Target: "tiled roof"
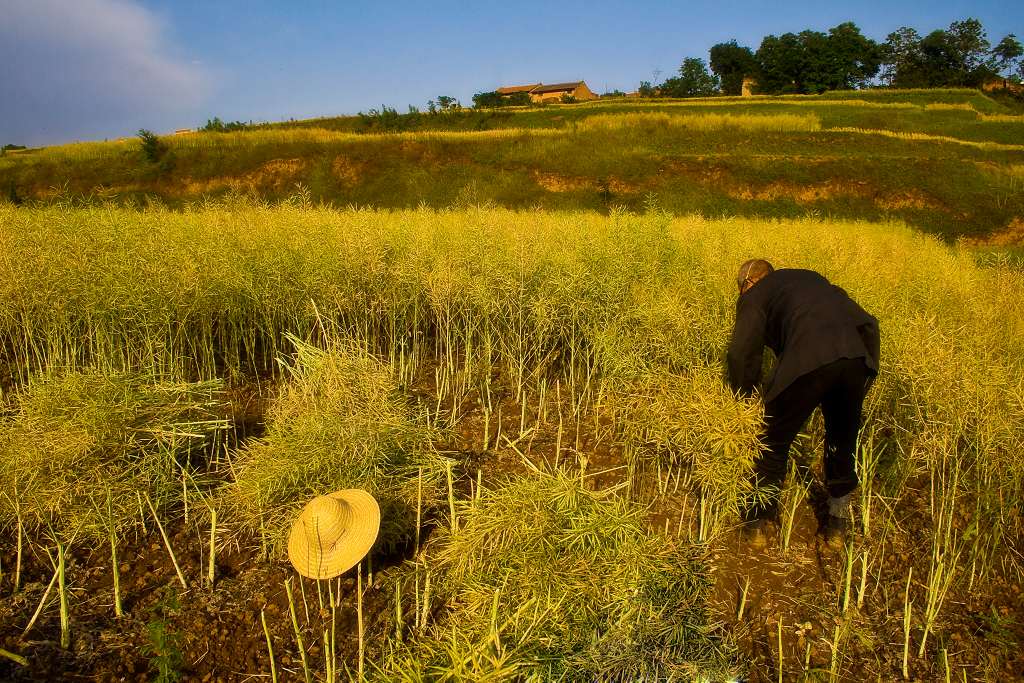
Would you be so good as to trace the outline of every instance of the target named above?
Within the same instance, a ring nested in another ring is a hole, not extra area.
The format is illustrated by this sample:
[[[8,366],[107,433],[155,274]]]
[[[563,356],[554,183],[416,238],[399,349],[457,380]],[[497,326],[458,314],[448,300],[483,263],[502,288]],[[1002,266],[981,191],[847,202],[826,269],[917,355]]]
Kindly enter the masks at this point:
[[[582,80],[577,82],[573,82],[547,85],[540,85],[535,88],[531,92],[539,94],[563,91],[570,91],[574,90],[584,83]]]
[[[511,94],[521,92],[530,92],[542,85],[539,82],[534,84],[515,86],[510,86],[497,88],[495,92],[499,94]]]

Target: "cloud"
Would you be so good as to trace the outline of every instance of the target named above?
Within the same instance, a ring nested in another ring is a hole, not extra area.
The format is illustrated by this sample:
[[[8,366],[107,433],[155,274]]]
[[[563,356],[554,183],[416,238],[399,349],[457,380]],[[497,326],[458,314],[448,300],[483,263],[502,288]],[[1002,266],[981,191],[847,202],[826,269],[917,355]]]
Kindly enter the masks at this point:
[[[157,128],[177,122],[196,111],[209,95],[212,79],[199,61],[176,55],[158,16],[129,0],[4,0],[0,25],[0,143],[13,142],[36,144],[83,138],[130,134],[138,127]]]

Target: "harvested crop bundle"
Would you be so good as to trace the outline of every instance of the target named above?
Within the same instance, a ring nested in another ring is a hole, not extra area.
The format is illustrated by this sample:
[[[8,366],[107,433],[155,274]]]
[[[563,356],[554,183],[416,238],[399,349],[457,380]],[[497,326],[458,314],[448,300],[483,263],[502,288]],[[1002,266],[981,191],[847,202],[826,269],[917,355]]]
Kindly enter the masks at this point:
[[[432,587],[422,606],[426,622],[423,634],[395,650],[379,671],[386,680],[677,680],[720,679],[735,669],[731,647],[715,636],[706,603],[711,584],[699,546],[677,546],[665,536],[645,530],[643,509],[629,504],[612,491],[590,491],[578,477],[559,472],[527,474],[460,506],[456,528],[436,531],[427,548],[426,568],[417,567],[421,583],[425,573]],[[410,591],[414,577],[406,576]]]
[[[723,524],[733,521],[741,508],[750,504],[757,494],[752,483],[753,463],[760,449],[759,437],[762,426],[762,406],[757,400],[737,400],[721,381],[717,372],[696,368],[685,374],[651,371],[631,381],[618,384],[611,393],[611,402],[629,457],[629,463],[634,470],[652,466],[670,471],[677,468],[683,472],[692,494],[699,498],[704,511],[701,538],[706,539]]]
[[[14,397],[12,413],[0,422],[0,521],[8,529],[20,522],[30,532],[49,529],[65,540],[78,536],[105,538],[112,531],[120,534],[141,522],[142,498],[148,495],[157,507],[182,500],[182,479],[190,478],[190,457],[205,453],[216,433],[228,425],[214,411],[219,382],[186,383],[160,381],[147,375],[88,371],[40,377]]]
[[[334,344],[326,351],[292,338],[297,353],[286,373],[288,379],[268,412],[268,433],[239,452],[233,464],[234,480],[223,487],[217,503],[227,524],[243,535],[259,534],[274,553],[282,550],[286,533],[297,511],[313,497],[345,488],[361,488],[371,493],[380,502],[382,519],[379,544],[390,545],[412,538],[418,505],[429,505],[435,498],[436,483],[443,471],[441,458],[431,448],[431,430],[417,421],[405,399],[399,393],[391,368],[353,345]]]

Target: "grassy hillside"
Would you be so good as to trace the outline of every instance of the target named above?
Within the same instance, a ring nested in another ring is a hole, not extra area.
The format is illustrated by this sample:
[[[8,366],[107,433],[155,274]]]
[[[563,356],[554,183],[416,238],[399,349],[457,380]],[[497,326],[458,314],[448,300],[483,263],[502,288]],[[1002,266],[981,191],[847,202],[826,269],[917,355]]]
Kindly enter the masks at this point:
[[[16,201],[93,198],[139,201],[154,197],[174,207],[230,193],[251,193],[274,202],[299,194],[314,202],[386,208],[486,206],[607,211],[614,206],[635,210],[654,204],[675,214],[700,213],[711,216],[797,217],[809,214],[846,219],[899,220],[946,239],[1016,241],[1024,214],[1021,170],[1024,165],[1024,118],[974,90],[836,92],[829,95],[665,101],[608,101],[507,111],[408,115],[389,122],[371,117],[350,117],[275,124],[239,133],[205,133],[168,138],[169,152],[157,163],[143,158],[137,141],[89,143],[21,152],[0,158],[0,190]]]

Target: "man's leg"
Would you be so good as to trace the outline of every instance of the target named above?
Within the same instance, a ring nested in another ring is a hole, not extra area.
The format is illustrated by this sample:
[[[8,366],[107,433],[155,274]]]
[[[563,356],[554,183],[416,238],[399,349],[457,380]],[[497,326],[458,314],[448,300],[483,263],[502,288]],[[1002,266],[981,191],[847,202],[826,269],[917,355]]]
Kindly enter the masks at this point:
[[[766,424],[762,451],[755,464],[756,481],[759,487],[775,487],[770,499],[745,511],[745,521],[774,516],[777,510],[778,496],[787,474],[789,450],[795,438],[821,400],[828,385],[825,381],[828,371],[827,366],[799,378],[765,406],[765,416]]]
[[[862,359],[841,360],[842,368],[833,384],[826,393],[821,405],[826,431],[824,461],[824,468],[829,498],[829,513],[825,534],[829,543],[842,543],[844,533],[852,526],[852,516],[850,506],[850,495],[858,485],[855,460],[856,443],[861,421],[862,404],[867,391],[869,372]]]
[[[834,383],[824,395],[821,406],[826,431],[824,461],[826,485],[831,498],[841,498],[851,493],[858,485],[855,461],[856,442],[861,423],[861,413],[869,376],[867,367],[861,359],[846,359],[841,362],[843,366]]]

